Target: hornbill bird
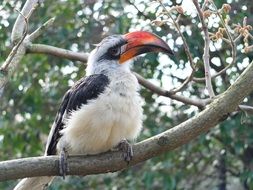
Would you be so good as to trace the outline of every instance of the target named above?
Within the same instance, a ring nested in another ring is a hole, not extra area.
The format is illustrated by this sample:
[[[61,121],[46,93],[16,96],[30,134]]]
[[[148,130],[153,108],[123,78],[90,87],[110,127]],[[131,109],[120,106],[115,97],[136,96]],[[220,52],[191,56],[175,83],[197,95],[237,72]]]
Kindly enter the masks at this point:
[[[172,51],[166,43],[160,38],[152,33],[140,31],[119,35],[112,35],[102,40],[90,54],[87,65],[86,72],[86,76],[81,79],[72,86],[65,94],[50,132],[46,147],[45,155],[51,155],[60,154],[60,171],[64,176],[64,153],[73,154],[95,154],[107,151],[115,147],[126,147],[122,151],[126,161],[130,161],[133,155],[131,146],[126,140],[134,140],[139,134],[141,130],[143,113],[140,96],[138,92],[139,87],[137,79],[130,70],[131,59],[141,54],[149,52],[163,52],[169,55],[173,55]],[[15,190],[32,189],[42,189],[53,179],[52,175],[43,177],[25,178],[15,187]]]

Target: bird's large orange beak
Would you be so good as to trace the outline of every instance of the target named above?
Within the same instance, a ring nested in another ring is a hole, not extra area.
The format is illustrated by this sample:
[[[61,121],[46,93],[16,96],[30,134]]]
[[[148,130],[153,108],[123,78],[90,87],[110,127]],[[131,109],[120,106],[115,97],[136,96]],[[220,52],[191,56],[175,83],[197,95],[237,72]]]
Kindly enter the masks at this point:
[[[132,58],[136,56],[144,53],[153,52],[163,52],[169,55],[173,55],[173,51],[170,48],[165,41],[164,41],[159,37],[154,34],[148,32],[142,31],[136,31],[138,32],[133,32],[123,35],[123,37],[127,42],[121,49],[121,53],[119,61],[119,63],[123,63]]]

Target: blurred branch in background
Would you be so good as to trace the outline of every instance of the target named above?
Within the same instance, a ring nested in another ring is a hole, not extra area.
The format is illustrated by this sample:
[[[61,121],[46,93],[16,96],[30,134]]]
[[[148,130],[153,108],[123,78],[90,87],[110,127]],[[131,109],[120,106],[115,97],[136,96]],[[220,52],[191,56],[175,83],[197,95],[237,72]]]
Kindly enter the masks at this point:
[[[187,56],[190,63],[190,65],[192,69],[190,76],[188,76],[180,86],[170,91],[170,92],[175,94],[176,93],[180,91],[192,80],[196,69],[196,65],[193,60],[189,47],[185,38],[180,29],[180,27],[178,23],[180,19],[181,14],[185,13],[184,12],[183,8],[179,6],[172,7],[170,10],[167,10],[167,9],[162,2],[158,0],[164,11],[160,14],[160,16],[164,14],[168,16],[172,22],[178,33],[182,39],[185,52]],[[176,10],[179,14],[176,20],[173,18],[170,12]],[[167,21],[161,20],[163,21],[155,20],[152,22],[157,24],[160,25],[161,25],[167,22],[169,21]]]
[[[214,11],[206,10],[204,8],[203,12],[204,10],[203,14],[206,19],[212,15],[210,14],[214,14],[218,16],[222,25],[215,34],[212,34],[211,32],[210,38],[215,41],[219,40],[217,39],[221,39],[223,40],[231,46],[232,50],[232,60],[230,64],[229,64],[224,68],[223,69],[212,76],[210,77],[214,78],[221,75],[221,74],[225,73],[227,69],[234,65],[236,61],[236,43],[235,45],[236,39],[234,41],[233,38],[227,24],[224,20],[221,14],[223,12],[226,14],[228,14],[231,9],[230,5],[226,4],[223,5],[222,9],[218,10],[215,4],[211,1],[207,1],[205,8],[207,8],[208,4],[210,3],[215,10]],[[205,79],[203,78],[194,78],[195,81],[202,81]],[[228,38],[228,39],[223,36],[224,32],[225,32]],[[240,37],[239,35],[237,38]]]
[[[12,34],[12,41],[14,45],[14,46],[11,51],[6,60],[2,65],[0,68],[0,97],[2,96],[4,89],[5,86],[8,80],[8,76],[13,72],[25,54],[26,48],[26,44],[29,43],[29,38],[27,38],[28,31],[29,27],[28,28],[29,23],[29,19],[34,11],[40,3],[36,0],[27,0],[21,12],[19,12],[19,15],[13,27]]]
[[[139,83],[146,88],[155,93],[161,96],[167,97],[181,102],[189,105],[193,105],[197,107],[202,110],[203,109],[204,109],[206,105],[210,103],[212,101],[209,99],[193,99],[174,94],[174,92],[169,91],[162,89],[162,88],[155,85],[150,82],[137,73],[134,73],[137,78]],[[72,51],[47,45],[39,44],[30,44],[27,48],[27,53],[33,53],[46,54],[55,56],[68,59],[77,61],[86,62],[88,57],[88,53],[84,53],[72,52]],[[240,105],[240,110],[243,110],[252,115],[252,111],[253,107]]]
[[[198,0],[193,0],[193,2],[195,6],[198,13],[199,18],[201,23],[202,29],[204,33],[204,47],[203,60],[205,71],[205,81],[207,90],[209,94],[210,98],[214,98],[215,95],[213,89],[211,79],[211,70],[209,61],[210,59],[209,48],[210,50],[210,40],[207,26],[205,22],[205,17],[204,19],[203,11],[202,11],[198,2]]]

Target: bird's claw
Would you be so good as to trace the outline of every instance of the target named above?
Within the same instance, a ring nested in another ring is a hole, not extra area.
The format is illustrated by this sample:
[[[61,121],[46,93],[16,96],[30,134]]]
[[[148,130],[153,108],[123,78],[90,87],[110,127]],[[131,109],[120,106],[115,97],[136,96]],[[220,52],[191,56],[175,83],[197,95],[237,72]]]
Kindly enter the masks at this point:
[[[64,148],[60,151],[59,162],[59,172],[60,174],[63,178],[64,180],[67,173],[69,170],[67,160],[68,155],[66,149]]]
[[[133,151],[132,146],[127,140],[123,140],[118,144],[118,148],[123,152],[123,157],[125,161],[129,164],[130,160],[131,161],[133,157]]]

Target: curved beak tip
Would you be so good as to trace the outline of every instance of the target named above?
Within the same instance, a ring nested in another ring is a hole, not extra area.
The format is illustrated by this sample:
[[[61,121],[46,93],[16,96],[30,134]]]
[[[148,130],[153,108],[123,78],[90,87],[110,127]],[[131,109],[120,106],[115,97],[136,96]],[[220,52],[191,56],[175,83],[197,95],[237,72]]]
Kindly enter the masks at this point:
[[[128,33],[124,35],[123,36],[123,37],[127,42],[124,48],[120,57],[120,63],[122,63],[136,56],[144,53],[153,52],[162,52],[167,54],[170,56],[174,55],[174,53],[171,49],[166,42],[156,35],[149,32],[141,31],[137,31],[135,32]]]

